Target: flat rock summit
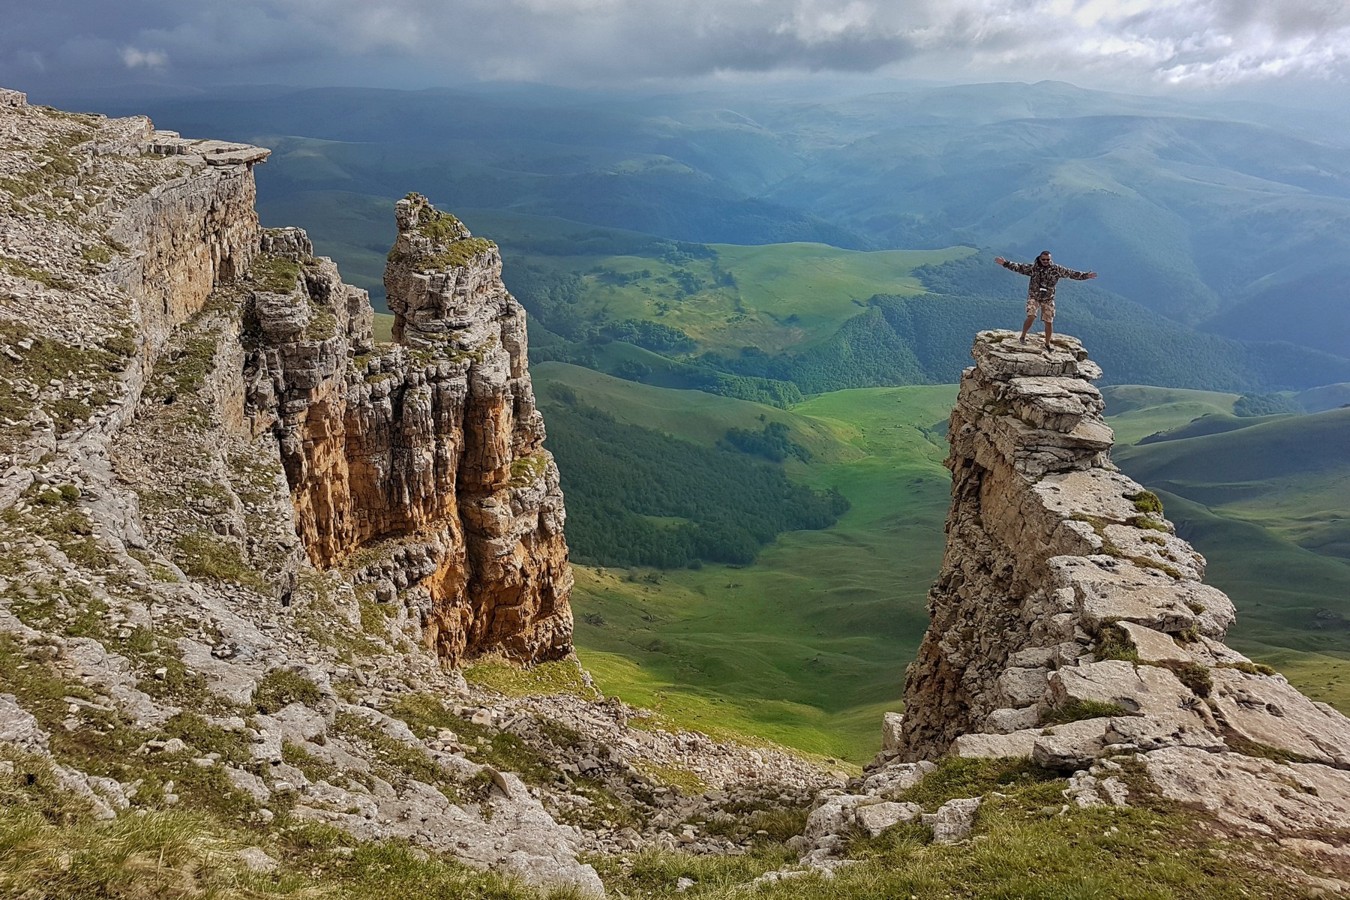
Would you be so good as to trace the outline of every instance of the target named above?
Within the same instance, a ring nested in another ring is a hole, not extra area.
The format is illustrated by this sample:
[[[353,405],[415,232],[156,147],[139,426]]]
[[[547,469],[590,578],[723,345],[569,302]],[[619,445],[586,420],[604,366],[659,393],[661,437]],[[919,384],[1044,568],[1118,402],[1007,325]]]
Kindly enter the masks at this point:
[[[1350,874],[1350,720],[1224,644],[1235,606],[1204,580],[1205,560],[1174,532],[1157,497],[1114,467],[1096,366],[1076,338],[1060,336],[1052,351],[1002,330],[978,334],[950,422],[952,497],[943,565],[929,596],[930,628],[904,682],[904,712],[886,715],[882,753],[865,770],[760,743],[717,740],[600,694],[574,654],[565,504],[527,368],[525,312],[502,284],[499,248],[414,192],[390,205],[397,232],[385,272],[394,340],[376,341],[371,304],[298,229],[260,227],[253,171],[268,150],[160,131],[145,117],[111,119],[30,105],[22,93],[0,89],[0,806],[28,856],[0,853],[0,894],[28,896],[37,871],[59,880],[82,872],[84,843],[109,830],[214,828],[206,855],[172,870],[186,884],[225,870],[231,879],[337,877],[373,854],[500,879],[471,896],[603,896],[610,878],[674,893],[720,889],[702,862],[732,859],[730,890],[792,895],[791,879],[847,878],[898,833],[925,849],[987,838],[1000,792],[970,790],[944,773],[1010,759],[1057,800],[1022,813],[1062,823],[1085,808],[1139,809],[1162,798],[1212,832],[1302,860],[1258,869],[1315,891],[1345,891]],[[4,868],[39,858],[22,885]]]

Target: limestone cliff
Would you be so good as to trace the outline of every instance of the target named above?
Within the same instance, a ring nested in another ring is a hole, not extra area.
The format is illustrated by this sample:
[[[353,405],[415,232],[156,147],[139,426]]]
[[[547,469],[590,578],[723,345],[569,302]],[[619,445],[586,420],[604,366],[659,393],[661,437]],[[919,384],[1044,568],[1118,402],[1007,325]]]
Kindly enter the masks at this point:
[[[473,691],[443,664],[490,652],[534,663],[568,653],[571,629],[562,500],[524,368],[524,314],[500,285],[496,247],[456,235],[421,245],[429,254],[394,267],[432,296],[446,284],[471,283],[431,346],[374,345],[368,296],[342,282],[332,261],[315,258],[302,231],[259,228],[252,168],[268,150],[159,132],[146,118],[111,119],[31,106],[19,92],[0,91],[0,682],[0,786],[7,811],[41,791],[73,821],[182,806],[207,814],[216,827],[260,835],[278,815],[336,826],[358,840],[400,838],[541,883],[602,892],[596,873],[575,858],[582,839],[489,752],[502,720],[490,716],[475,726],[484,742],[467,749],[445,725],[480,709]],[[413,708],[437,723],[442,740],[433,747]],[[452,252],[466,240],[481,251],[463,261]],[[523,729],[535,718],[519,712],[510,720]]]
[[[527,895],[484,873],[468,878],[455,860],[577,897],[603,894],[603,884],[579,852],[610,854],[675,843],[706,853],[742,852],[755,825],[727,829],[733,811],[802,804],[837,775],[771,748],[718,744],[699,734],[627,726],[640,712],[598,694],[569,652],[572,627],[562,499],[525,368],[525,315],[501,284],[498,249],[413,194],[396,206],[399,234],[387,275],[400,343],[375,343],[367,294],[346,284],[300,230],[259,228],[252,167],[269,153],[257,147],[180,138],[141,118],[113,119],[30,106],[21,93],[0,90],[0,799],[2,827],[42,835],[32,870],[0,865],[0,894],[29,891],[51,871],[81,870],[88,843],[146,826],[175,844],[211,848],[203,858],[124,873],[142,894],[237,892],[242,870],[274,871],[301,890],[348,895],[341,880],[357,847],[401,847],[416,877],[448,872],[456,893]],[[517,689],[508,697],[476,682],[479,673]],[[71,894],[103,896],[102,885],[63,886]]]
[[[1091,382],[1102,374],[1076,339],[1061,336],[1054,352],[1018,342],[1015,332],[979,333],[950,420],[952,499],[943,566],[929,596],[931,623],[905,687],[906,712],[892,752],[906,761],[958,756],[1030,756],[1044,766],[1102,776],[1096,761],[1136,753],[1168,796],[1204,803],[1246,827],[1287,835],[1345,825],[1350,786],[1350,721],[1325,704],[1312,702],[1266,666],[1257,665],[1222,643],[1235,611],[1227,596],[1202,582],[1205,560],[1174,533],[1156,496],[1118,471],[1108,458],[1113,435],[1100,416],[1105,403]],[[1241,797],[1222,786],[1226,778],[1240,778]]]
[[[343,564],[387,601],[398,594],[417,611],[429,642],[451,663],[493,651],[525,662],[558,658],[571,651],[570,574],[562,528],[565,516],[556,467],[542,444],[544,432],[527,373],[524,311],[501,285],[501,259],[494,244],[471,236],[458,222],[414,194],[397,205],[399,233],[386,277],[398,344],[375,346],[371,310],[366,294],[341,283],[331,262],[316,260],[303,233],[293,230],[265,236],[264,262],[275,281],[247,299],[249,410],[255,432],[274,432],[294,498],[297,528],[311,560],[320,568]]]

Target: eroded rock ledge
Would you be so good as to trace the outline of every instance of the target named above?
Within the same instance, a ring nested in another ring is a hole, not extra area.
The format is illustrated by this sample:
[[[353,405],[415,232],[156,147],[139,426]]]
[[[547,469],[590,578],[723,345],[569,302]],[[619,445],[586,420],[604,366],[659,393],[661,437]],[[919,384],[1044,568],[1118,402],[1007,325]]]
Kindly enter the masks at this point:
[[[1044,767],[1079,772],[1080,802],[1117,802],[1123,787],[1110,781],[1110,759],[1126,754],[1141,759],[1161,790],[1176,799],[1200,803],[1231,824],[1282,836],[1322,833],[1350,826],[1350,721],[1326,704],[1313,702],[1267,667],[1256,664],[1222,643],[1235,611],[1229,597],[1202,582],[1205,560],[1174,532],[1156,496],[1118,471],[1108,458],[1113,435],[1100,416],[1105,403],[1091,382],[1102,374],[1076,339],[1060,336],[1056,350],[1045,354],[1039,342],[1020,344],[1014,332],[990,331],[978,334],[950,421],[952,496],[943,566],[929,596],[931,624],[905,684],[906,712],[881,761],[893,765],[951,755],[970,757],[1029,756]]]

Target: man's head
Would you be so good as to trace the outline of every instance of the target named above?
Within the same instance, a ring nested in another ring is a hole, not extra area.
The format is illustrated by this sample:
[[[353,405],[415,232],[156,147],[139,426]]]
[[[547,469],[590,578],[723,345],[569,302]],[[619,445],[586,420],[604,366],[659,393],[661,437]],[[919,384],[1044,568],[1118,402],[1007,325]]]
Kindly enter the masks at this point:
[[[1049,250],[1043,250],[1037,258],[1037,262],[1044,265],[1048,265],[1051,264],[1051,254]]]

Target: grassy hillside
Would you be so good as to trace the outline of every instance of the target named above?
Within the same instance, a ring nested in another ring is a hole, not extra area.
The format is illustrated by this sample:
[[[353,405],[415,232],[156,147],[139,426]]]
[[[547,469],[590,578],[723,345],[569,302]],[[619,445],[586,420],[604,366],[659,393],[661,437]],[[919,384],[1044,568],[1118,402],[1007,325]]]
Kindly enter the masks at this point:
[[[969,244],[1024,258],[1049,244],[1067,264],[1097,269],[1114,292],[1171,320],[1247,340],[1282,340],[1340,355],[1345,317],[1337,275],[1350,257],[1350,241],[1339,226],[1350,208],[1350,167],[1334,127],[1286,128],[1288,111],[1211,106],[1084,91],[1060,83],[915,89],[805,103],[768,93],[620,98],[536,89],[509,92],[317,90],[167,100],[109,112],[151,113],[157,123],[186,133],[249,140],[275,149],[257,177],[266,218],[327,229],[360,260],[374,241],[359,235],[340,236],[369,197],[393,199],[415,188],[455,211],[490,210],[640,232],[669,240],[747,244],[811,241],[861,249],[935,247]],[[387,213],[369,234],[389,232]],[[1263,316],[1272,303],[1293,315]],[[358,278],[377,282],[376,272],[352,270]]]
[[[1245,653],[1277,667],[1310,696],[1350,709],[1350,516],[1350,463],[1344,451],[1350,444],[1350,408],[1310,415],[1238,419],[1222,412],[1223,398],[1179,397],[1151,388],[1123,388],[1108,394],[1116,405],[1138,404],[1113,420],[1120,433],[1162,426],[1152,442],[1117,448],[1114,457],[1123,470],[1161,495],[1179,533],[1204,553],[1209,562],[1207,580],[1231,595],[1240,613],[1229,640]],[[1211,411],[1195,422],[1182,422],[1186,415],[1210,405]]]
[[[698,570],[580,570],[576,596],[577,642],[583,660],[605,691],[659,709],[678,720],[713,732],[742,731],[857,763],[871,757],[878,745],[880,712],[898,706],[904,670],[927,626],[923,599],[940,559],[947,494],[945,447],[938,433],[953,396],[950,386],[844,391],[797,406],[787,413],[713,397],[708,422],[694,402],[679,414],[659,413],[683,437],[708,436],[734,421],[756,424],[758,415],[778,416],[824,451],[809,465],[797,465],[796,476],[813,487],[835,487],[853,504],[836,525],[826,531],[785,533],[747,567],[706,566]],[[620,382],[609,385],[610,396],[630,390],[656,397],[652,389]],[[541,384],[577,371],[550,366],[540,373]],[[640,400],[612,407],[620,415],[640,415]],[[576,388],[596,375],[588,373],[570,382]]]
[[[650,255],[530,257],[530,261],[556,272],[581,272],[581,294],[572,314],[588,320],[654,320],[692,337],[702,351],[734,352],[748,346],[770,354],[819,343],[860,312],[860,305],[877,293],[912,295],[924,290],[912,272],[918,267],[944,262],[974,252],[965,247],[933,251],[847,251],[821,244],[796,243],[749,247],[714,244],[699,248],[698,255],[675,251],[656,258]]]
[[[1187,498],[1234,519],[1258,525],[1282,539],[1309,550],[1350,563],[1350,465],[1344,450],[1350,446],[1350,408],[1308,415],[1255,418],[1249,426],[1209,433],[1193,428],[1175,432],[1175,437],[1123,450],[1116,454],[1119,462],[1134,478]]]
[[[576,600],[579,651],[604,691],[660,709],[670,720],[717,733],[765,736],[807,750],[858,762],[876,752],[880,712],[898,707],[904,671],[927,625],[923,598],[939,566],[948,498],[944,432],[953,386],[853,390],[829,393],[782,410],[696,392],[660,389],[615,379],[577,367],[551,363],[538,367],[535,377],[541,396],[560,385],[592,399],[622,421],[645,425],[684,440],[710,444],[728,429],[781,421],[795,439],[813,448],[813,459],[787,463],[793,477],[816,487],[836,487],[853,504],[836,525],[824,531],[787,533],[762,552],[754,565],[669,571],[580,568]],[[1121,465],[1164,495],[1168,515],[1210,560],[1209,580],[1232,596],[1240,611],[1234,646],[1280,669],[1315,698],[1350,708],[1350,568],[1326,546],[1299,547],[1295,528],[1271,512],[1256,518],[1253,503],[1309,509],[1307,519],[1328,527],[1337,523],[1336,448],[1344,446],[1337,419],[1233,419],[1235,395],[1123,385],[1107,390]],[[1180,485],[1182,475],[1212,474],[1210,481],[1228,481],[1225,459],[1240,464],[1262,446],[1276,447],[1263,456],[1277,471],[1284,456],[1277,449],[1298,422],[1331,466],[1298,496],[1288,492],[1307,472],[1321,471],[1313,453],[1300,476],[1261,475],[1275,493],[1211,509],[1177,492],[1204,492],[1210,482]],[[1187,426],[1198,416],[1244,423],[1238,430],[1130,447],[1128,441]],[[1192,441],[1213,442],[1202,450],[1182,451]],[[1320,505],[1308,502],[1318,493],[1333,498]]]
[[[1132,444],[1148,436],[1180,427],[1203,417],[1231,417],[1234,403],[1239,395],[1215,392],[1136,385],[1107,385],[1101,389],[1107,403],[1106,411],[1118,445]]]

